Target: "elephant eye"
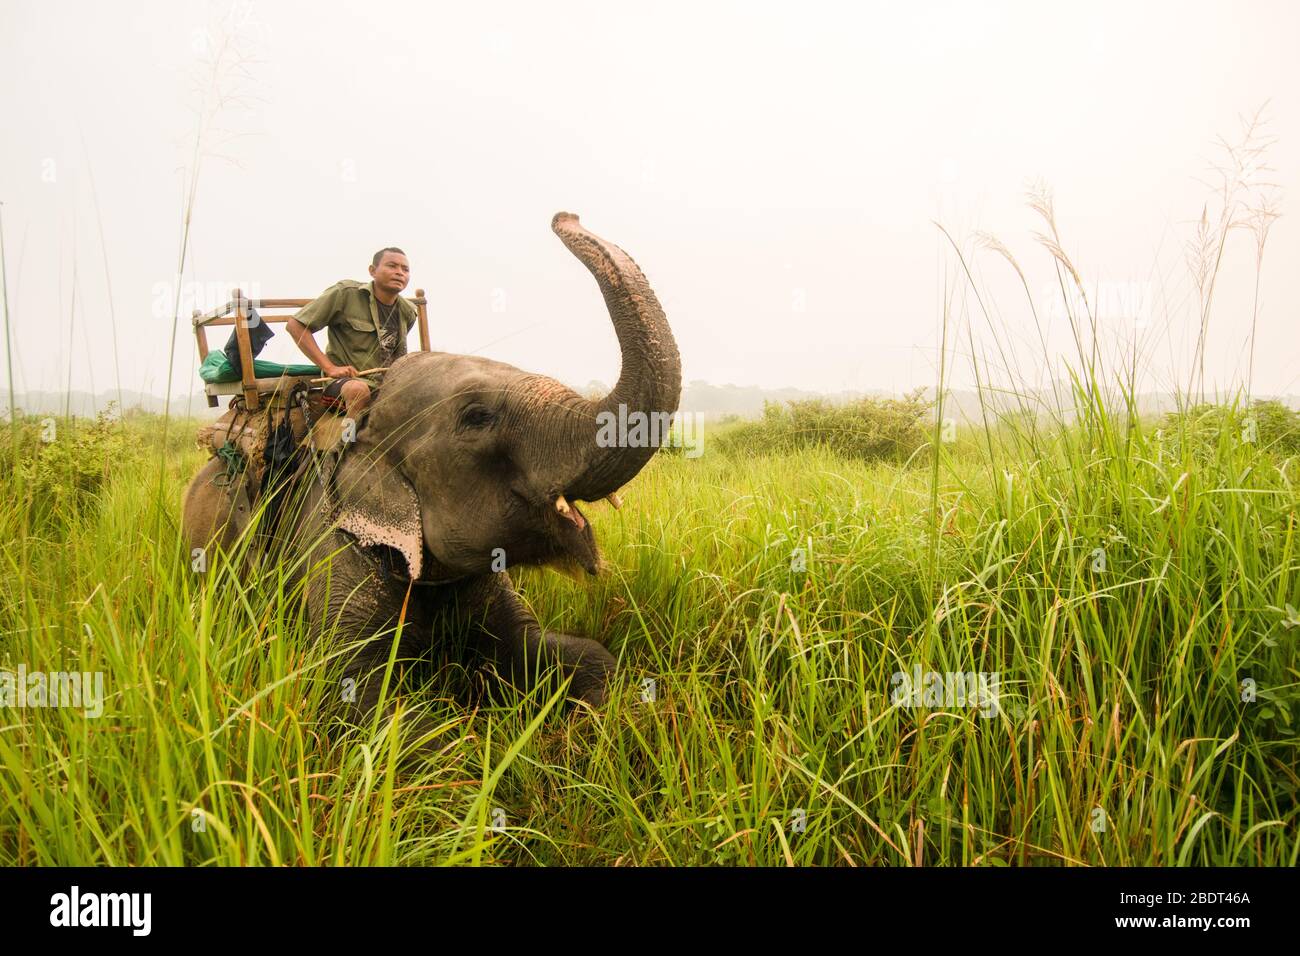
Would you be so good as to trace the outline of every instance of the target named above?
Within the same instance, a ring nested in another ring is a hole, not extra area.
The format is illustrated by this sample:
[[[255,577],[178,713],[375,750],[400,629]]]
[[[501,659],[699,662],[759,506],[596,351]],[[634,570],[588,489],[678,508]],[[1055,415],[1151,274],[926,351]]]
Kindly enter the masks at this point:
[[[475,404],[465,407],[460,416],[459,424],[462,429],[479,429],[486,428],[494,422],[495,416],[491,410],[484,405]]]

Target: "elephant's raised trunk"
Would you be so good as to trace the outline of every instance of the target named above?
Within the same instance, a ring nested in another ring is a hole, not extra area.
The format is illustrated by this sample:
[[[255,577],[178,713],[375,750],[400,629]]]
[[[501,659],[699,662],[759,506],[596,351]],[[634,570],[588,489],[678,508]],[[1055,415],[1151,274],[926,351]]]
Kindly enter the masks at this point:
[[[622,366],[616,386],[604,399],[586,409],[594,422],[594,432],[584,450],[578,477],[565,486],[574,499],[597,500],[609,495],[633,478],[667,439],[667,423],[678,407],[681,387],[680,355],[662,308],[639,266],[621,249],[584,229],[575,214],[560,212],[553,217],[552,228],[568,248],[594,274],[604,298],[620,344]]]

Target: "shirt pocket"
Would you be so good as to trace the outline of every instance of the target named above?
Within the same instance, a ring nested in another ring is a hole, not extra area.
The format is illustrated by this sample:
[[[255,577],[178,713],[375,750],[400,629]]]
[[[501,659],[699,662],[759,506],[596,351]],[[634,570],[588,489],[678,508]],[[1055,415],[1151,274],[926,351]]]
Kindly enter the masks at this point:
[[[343,313],[343,319],[346,325],[352,330],[359,333],[374,335],[375,331],[372,319],[368,315],[363,317],[354,315],[349,313]]]

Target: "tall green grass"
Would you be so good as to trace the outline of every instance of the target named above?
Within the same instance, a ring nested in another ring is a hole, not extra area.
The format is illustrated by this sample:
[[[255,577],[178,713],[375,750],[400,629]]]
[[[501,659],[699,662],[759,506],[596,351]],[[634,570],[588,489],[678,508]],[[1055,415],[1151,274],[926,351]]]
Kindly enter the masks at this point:
[[[1039,437],[1036,453],[989,473],[986,436],[966,431],[946,451],[933,513],[929,465],[865,464],[822,450],[768,456],[657,457],[629,489],[624,510],[592,509],[610,570],[589,584],[539,570],[517,574],[525,596],[547,626],[601,637],[621,660],[611,704],[600,713],[565,712],[552,701],[517,699],[466,711],[452,694],[461,677],[452,666],[400,690],[407,705],[436,715],[438,756],[409,772],[399,768],[402,721],[343,735],[323,718],[336,658],[304,637],[296,600],[274,568],[242,577],[221,560],[195,575],[176,535],[179,490],[203,457],[174,438],[165,469],[169,503],[155,514],[149,419],[113,425],[130,438],[89,495],[62,499],[53,512],[15,498],[5,477],[0,531],[10,542],[0,583],[0,645],[5,668],[104,671],[108,701],[98,721],[69,709],[5,710],[0,735],[0,861],[21,864],[849,864],[1296,864],[1297,670],[1296,460],[1241,440],[1238,422],[1224,421],[1212,458],[1147,427],[1093,435],[1084,423]],[[891,675],[921,670],[999,673],[1001,712],[989,719],[970,707],[892,708]],[[1016,433],[997,428],[995,442],[1014,449]],[[1255,681],[1256,700],[1241,700],[1245,679]],[[60,422],[70,442],[85,423]],[[21,454],[41,454],[30,430]]]

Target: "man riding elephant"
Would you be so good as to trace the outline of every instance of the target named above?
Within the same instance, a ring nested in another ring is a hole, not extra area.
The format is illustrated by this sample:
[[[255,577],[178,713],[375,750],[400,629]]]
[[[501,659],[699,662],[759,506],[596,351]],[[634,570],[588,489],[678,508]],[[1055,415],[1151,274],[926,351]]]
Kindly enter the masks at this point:
[[[454,644],[471,650],[483,669],[526,692],[557,677],[569,680],[568,696],[594,708],[605,703],[617,660],[598,640],[551,629],[539,620],[515,589],[510,569],[548,566],[597,574],[602,562],[592,524],[579,504],[606,500],[617,509],[620,490],[637,476],[667,438],[665,431],[643,425],[671,419],[679,406],[682,361],[665,313],[643,272],[622,248],[588,231],[571,212],[553,217],[551,230],[596,279],[618,342],[622,361],[616,385],[602,399],[584,397],[555,379],[478,355],[417,351],[395,360],[351,442],[343,443],[314,468],[303,468],[292,503],[265,550],[283,561],[288,591],[302,596],[306,619],[317,638],[337,644],[344,658],[345,703],[351,723],[396,711],[384,677],[390,663],[421,660]],[[185,490],[182,524],[190,550],[215,544],[229,551],[251,519],[218,481],[225,464],[214,456]],[[420,713],[411,728],[415,739],[431,739],[432,717]],[[638,424],[608,441],[611,422]]]
[[[360,373],[374,368],[384,368],[407,353],[406,338],[417,317],[414,305],[399,296],[409,283],[410,269],[406,254],[397,247],[387,247],[375,253],[368,271],[373,280],[367,284],[352,280],[340,280],[303,308],[285,324],[288,333],[305,355],[333,380],[324,391],[324,402],[332,405],[345,404],[348,417],[356,420],[370,403],[372,386]],[[323,354],[312,335],[323,328],[329,329],[327,347]]]

